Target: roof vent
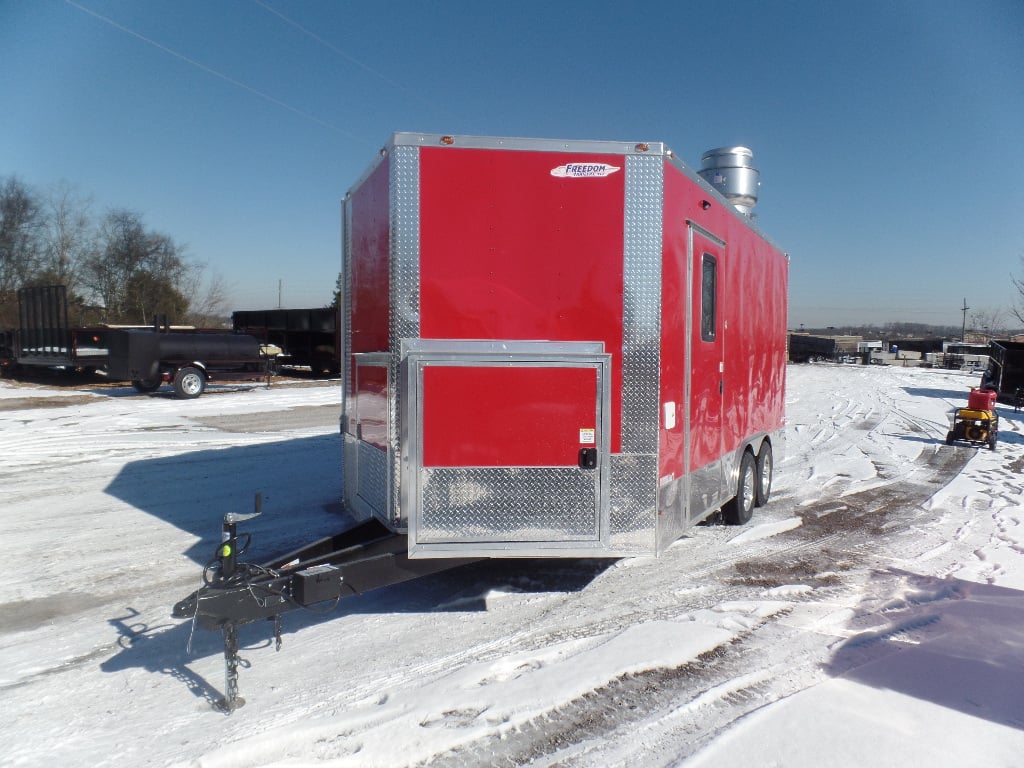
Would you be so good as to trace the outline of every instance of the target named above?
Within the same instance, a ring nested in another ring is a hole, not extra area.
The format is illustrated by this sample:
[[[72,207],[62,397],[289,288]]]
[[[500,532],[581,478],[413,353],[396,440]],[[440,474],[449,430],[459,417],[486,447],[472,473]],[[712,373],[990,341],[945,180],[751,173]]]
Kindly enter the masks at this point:
[[[714,187],[739,211],[745,215],[752,216],[752,211],[758,200],[759,172],[752,164],[753,154],[749,148],[738,146],[720,148],[707,151],[702,155],[702,168],[698,174]]]

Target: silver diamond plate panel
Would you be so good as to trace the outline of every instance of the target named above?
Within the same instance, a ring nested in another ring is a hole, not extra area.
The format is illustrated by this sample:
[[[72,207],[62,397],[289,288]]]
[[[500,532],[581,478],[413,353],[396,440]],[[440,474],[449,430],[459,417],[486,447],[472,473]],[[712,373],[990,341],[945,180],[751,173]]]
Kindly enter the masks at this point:
[[[594,541],[600,536],[598,506],[593,472],[573,467],[423,468],[419,475],[422,492],[422,508],[417,536],[417,543]]]
[[[358,492],[357,454],[358,450],[358,441],[350,435],[343,434],[342,459],[343,496],[345,504],[353,509],[357,506]]]
[[[657,455],[627,455],[619,454],[611,456],[610,503],[610,549],[618,553],[629,554],[653,554],[655,543],[654,534],[656,522]]]
[[[419,290],[420,286],[420,200],[419,151],[417,147],[393,147],[390,170],[390,239],[389,272],[390,289],[389,338],[391,358],[390,382],[400,381],[401,339],[418,339],[420,334]],[[400,507],[401,491],[401,459],[398,399],[395,395],[397,387],[392,387],[389,399],[389,452],[392,458],[390,521],[395,526],[404,526]]]
[[[387,456],[385,452],[359,440],[357,457],[358,469],[358,496],[372,511],[377,517],[382,516],[387,507],[388,473]]]
[[[341,273],[343,277],[342,294],[342,346],[340,383],[341,389],[341,409],[340,428],[342,432],[343,446],[340,470],[343,482],[342,493],[343,503],[350,503],[349,489],[350,485],[348,459],[347,460],[348,447],[345,432],[347,428],[349,410],[351,405],[348,401],[352,383],[348,377],[353,374],[350,368],[351,352],[352,352],[350,322],[346,313],[352,305],[352,278],[351,274],[352,242],[352,232],[351,207],[347,199],[342,205],[343,232]]]
[[[626,158],[624,268],[622,430],[622,452],[626,454],[655,454],[658,449],[659,405],[662,232],[664,167],[662,157],[630,156]]]
[[[610,486],[610,550],[624,554],[654,553],[657,501],[657,464],[660,386],[660,343],[663,188],[663,158],[656,156],[627,156],[626,163],[624,242],[623,378],[621,397],[622,430],[621,437],[622,453],[611,457]]]

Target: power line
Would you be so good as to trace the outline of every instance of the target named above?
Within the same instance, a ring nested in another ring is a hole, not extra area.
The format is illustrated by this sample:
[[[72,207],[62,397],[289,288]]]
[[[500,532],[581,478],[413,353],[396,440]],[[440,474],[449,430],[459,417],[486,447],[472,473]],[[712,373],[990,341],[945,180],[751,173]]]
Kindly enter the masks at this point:
[[[145,36],[103,15],[72,0],[64,0],[67,4],[105,23],[205,72],[302,117],[341,134],[366,146],[374,146],[368,142],[329,122],[308,113],[208,66]]]
[[[440,107],[425,100],[416,93],[352,56],[291,18],[285,15],[262,0],[252,0],[254,3],[317,42],[351,63],[367,72],[408,96],[431,108],[439,111],[451,118],[456,119],[455,115]]]

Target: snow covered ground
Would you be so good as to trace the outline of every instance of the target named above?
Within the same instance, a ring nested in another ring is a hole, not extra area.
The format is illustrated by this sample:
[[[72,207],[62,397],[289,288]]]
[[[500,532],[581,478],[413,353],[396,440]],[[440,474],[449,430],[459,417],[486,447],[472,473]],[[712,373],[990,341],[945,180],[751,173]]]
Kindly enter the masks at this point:
[[[344,601],[332,615],[286,614],[283,650],[275,654],[270,625],[243,626],[242,708],[228,716],[212,708],[224,685],[221,637],[169,618],[171,605],[197,587],[226,511],[248,512],[255,492],[262,492],[264,515],[243,527],[254,532],[253,560],[339,529],[338,383],[216,388],[194,402],[139,395],[129,388],[32,386],[0,381],[0,433],[2,441],[0,532],[6,589],[0,600],[0,766],[176,765],[214,767],[469,765],[606,766],[1019,766],[1024,756],[1024,417],[1003,406],[998,451],[943,445],[949,410],[962,405],[975,378],[958,373],[896,368],[813,365],[789,367],[787,453],[778,465],[772,500],[747,527],[695,527],[660,559],[484,562]]]

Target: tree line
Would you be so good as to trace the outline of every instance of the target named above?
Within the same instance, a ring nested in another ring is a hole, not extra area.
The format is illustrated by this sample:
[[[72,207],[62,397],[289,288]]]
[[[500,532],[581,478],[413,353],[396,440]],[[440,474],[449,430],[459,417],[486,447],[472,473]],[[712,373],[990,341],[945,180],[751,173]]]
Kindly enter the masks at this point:
[[[205,326],[219,324],[226,312],[226,289],[219,275],[207,276],[205,266],[187,257],[184,247],[170,236],[147,228],[140,213],[124,208],[112,208],[97,217],[90,200],[64,182],[42,193],[14,176],[0,177],[0,329],[17,326],[18,317],[17,290],[26,286],[65,285],[67,292],[71,324],[151,324],[157,315],[165,315],[170,322]]]

